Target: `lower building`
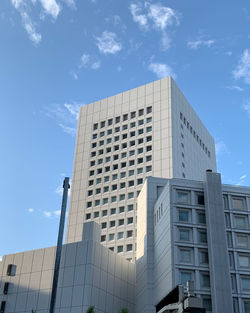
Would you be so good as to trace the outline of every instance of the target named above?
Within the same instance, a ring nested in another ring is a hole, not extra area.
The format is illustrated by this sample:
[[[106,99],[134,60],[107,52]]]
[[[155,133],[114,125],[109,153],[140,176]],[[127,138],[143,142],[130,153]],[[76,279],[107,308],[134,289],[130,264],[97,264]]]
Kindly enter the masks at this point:
[[[250,205],[250,188],[237,186],[222,185],[220,174],[207,171],[203,182],[176,178],[170,179],[147,177],[137,201],[137,259],[135,264],[116,254],[100,244],[100,226],[93,222],[85,223],[82,241],[64,245],[60,270],[56,307],[56,313],[85,313],[90,306],[95,305],[95,313],[119,313],[122,308],[127,308],[129,313],[205,312],[200,307],[204,307],[207,313],[250,313],[250,229],[249,225]],[[0,264],[0,297],[1,313],[49,313],[49,307],[55,248],[48,248],[5,256]],[[176,297],[176,290],[183,290],[184,294]],[[186,289],[187,283],[193,287],[191,291]]]

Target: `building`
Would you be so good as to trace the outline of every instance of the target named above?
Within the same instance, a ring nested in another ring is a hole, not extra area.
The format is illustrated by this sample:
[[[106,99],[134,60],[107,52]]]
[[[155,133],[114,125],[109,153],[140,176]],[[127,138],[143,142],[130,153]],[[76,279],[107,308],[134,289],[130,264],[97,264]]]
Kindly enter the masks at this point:
[[[181,284],[185,286],[188,280],[194,281],[194,293],[201,298],[207,313],[250,313],[250,219],[250,188],[246,187],[222,185],[219,173],[206,172],[204,181],[198,181],[179,179],[166,179],[149,177],[145,183],[138,198],[138,222],[137,245],[136,278],[136,313],[159,312],[162,306],[157,311],[157,306],[176,285]]]
[[[85,313],[89,306],[94,305],[97,313],[111,313],[120,312],[121,308],[128,308],[130,313],[183,313],[182,302],[172,304],[169,300],[172,290],[179,285],[185,286],[188,280],[194,283],[194,298],[183,300],[184,304],[194,305],[201,303],[206,309],[206,313],[250,313],[250,187],[221,185],[220,173],[205,172],[205,179],[201,181],[174,178],[170,179],[147,177],[138,198],[138,218],[137,259],[135,264],[100,244],[100,225],[94,222],[86,222],[83,229],[83,240],[80,242],[65,244],[63,250],[56,305],[56,313]],[[32,313],[48,313],[55,248],[47,248],[5,256],[0,264],[0,299],[1,313]],[[200,312],[195,305],[195,309],[191,309],[187,312]],[[179,311],[169,310],[177,307]]]
[[[83,223],[87,221],[95,221],[101,225],[101,242],[105,246],[129,260],[136,260],[136,199],[147,176],[153,176],[167,178],[183,178],[199,180],[203,179],[203,172],[209,168],[216,172],[216,165],[214,141],[171,77],[169,77],[84,106],[80,110],[74,164],[71,195],[66,238],[67,243],[79,241],[82,237]]]

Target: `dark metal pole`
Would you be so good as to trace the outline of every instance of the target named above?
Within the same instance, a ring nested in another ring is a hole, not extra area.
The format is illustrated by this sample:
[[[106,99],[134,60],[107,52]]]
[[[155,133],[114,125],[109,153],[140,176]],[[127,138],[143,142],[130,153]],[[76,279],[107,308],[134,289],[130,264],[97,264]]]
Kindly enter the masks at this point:
[[[54,313],[55,309],[56,296],[57,290],[58,281],[60,264],[61,255],[63,238],[66,210],[67,204],[68,190],[70,187],[69,182],[69,178],[65,177],[63,185],[63,196],[62,201],[61,212],[59,228],[58,238],[56,252],[55,264],[54,271],[52,287],[51,295],[50,308],[49,313]]]

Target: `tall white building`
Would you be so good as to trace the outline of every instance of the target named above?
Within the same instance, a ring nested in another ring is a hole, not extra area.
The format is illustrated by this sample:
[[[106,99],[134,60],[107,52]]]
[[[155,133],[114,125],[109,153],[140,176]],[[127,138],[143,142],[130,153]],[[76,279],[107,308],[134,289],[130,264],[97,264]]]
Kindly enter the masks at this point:
[[[136,199],[147,176],[153,176],[167,178],[186,178],[196,180],[202,180],[204,171],[209,168],[216,172],[215,148],[213,139],[170,76],[160,80],[81,107],[80,111],[75,154],[70,205],[67,228],[66,243],[81,241],[83,222],[94,220],[101,225],[101,242],[111,250],[124,256],[129,260],[134,260],[136,256]]]

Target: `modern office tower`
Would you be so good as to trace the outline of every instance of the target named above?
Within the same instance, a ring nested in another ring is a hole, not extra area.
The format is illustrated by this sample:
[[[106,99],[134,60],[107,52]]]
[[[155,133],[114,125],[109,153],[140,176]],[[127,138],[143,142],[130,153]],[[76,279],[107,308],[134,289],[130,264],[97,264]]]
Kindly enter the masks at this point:
[[[134,260],[136,256],[136,199],[147,176],[154,176],[168,178],[174,177],[201,180],[204,171],[209,168],[216,172],[215,148],[213,139],[193,110],[171,77],[160,80],[81,107],[79,117],[74,164],[71,195],[66,238],[67,243],[80,241],[82,237],[83,222],[94,220],[101,225],[101,242],[111,250],[124,256],[130,260]]]
[[[250,313],[250,228],[249,224],[250,212],[250,188],[237,186],[221,185],[220,173],[207,172],[203,181],[196,181],[180,179],[167,179],[148,177],[138,198],[137,260],[136,265],[136,313],[157,312],[171,312],[163,309],[170,303],[166,296],[176,285],[181,284],[185,286],[188,280],[194,281],[194,294],[202,300],[207,313]]]

